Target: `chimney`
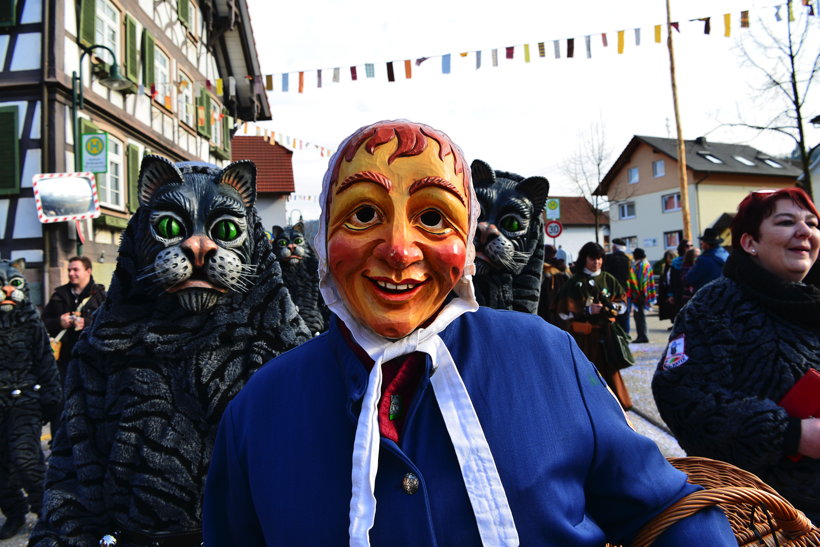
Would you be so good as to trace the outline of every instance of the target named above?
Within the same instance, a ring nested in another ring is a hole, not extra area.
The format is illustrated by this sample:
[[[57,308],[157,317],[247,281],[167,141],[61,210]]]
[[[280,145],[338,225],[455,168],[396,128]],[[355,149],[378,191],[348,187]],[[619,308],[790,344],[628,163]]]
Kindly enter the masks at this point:
[[[700,146],[704,148],[708,148],[708,143],[706,137],[702,136],[695,138],[695,143]]]

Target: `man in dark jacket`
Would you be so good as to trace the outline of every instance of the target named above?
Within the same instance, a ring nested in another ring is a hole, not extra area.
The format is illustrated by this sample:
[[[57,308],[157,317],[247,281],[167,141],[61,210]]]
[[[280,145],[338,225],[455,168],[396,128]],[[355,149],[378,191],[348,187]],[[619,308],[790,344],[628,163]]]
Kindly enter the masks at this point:
[[[69,282],[56,288],[42,314],[43,321],[50,336],[55,338],[61,331],[66,330],[60,340],[61,346],[57,363],[62,383],[65,378],[68,363],[71,359],[72,350],[83,329],[90,325],[91,316],[107,297],[104,285],[95,283],[93,278],[91,261],[86,256],[74,256],[69,259],[68,268]],[[59,420],[59,412],[57,417],[52,424],[52,431],[56,431]]]
[[[621,285],[626,292],[630,272],[632,264],[632,260],[626,253],[626,243],[624,239],[617,238],[612,240],[612,252],[605,255],[603,261],[602,269],[614,277]],[[617,316],[616,321],[628,335],[630,331],[629,322],[629,302],[627,302],[627,312]]]
[[[696,291],[713,280],[721,276],[725,262],[728,257],[728,252],[719,245],[724,241],[718,235],[717,231],[713,228],[705,228],[703,235],[699,237],[702,253],[695,262],[694,266],[688,272],[685,277],[685,282],[692,285]]]

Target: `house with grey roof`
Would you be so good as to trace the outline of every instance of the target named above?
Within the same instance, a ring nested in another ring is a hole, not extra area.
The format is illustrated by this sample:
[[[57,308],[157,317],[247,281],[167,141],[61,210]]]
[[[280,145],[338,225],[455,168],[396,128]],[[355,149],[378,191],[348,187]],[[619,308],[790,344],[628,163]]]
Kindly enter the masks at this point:
[[[677,143],[675,139],[635,135],[623,150],[594,193],[608,198],[610,205],[610,237],[625,239],[631,249],[642,246],[651,262],[660,259],[666,249],[675,249],[683,236]],[[750,192],[762,189],[776,189],[795,185],[801,171],[791,160],[776,158],[747,145],[710,142],[703,137],[685,141],[689,206],[692,234],[694,239],[708,227],[712,227],[726,214],[733,214],[741,200]]]

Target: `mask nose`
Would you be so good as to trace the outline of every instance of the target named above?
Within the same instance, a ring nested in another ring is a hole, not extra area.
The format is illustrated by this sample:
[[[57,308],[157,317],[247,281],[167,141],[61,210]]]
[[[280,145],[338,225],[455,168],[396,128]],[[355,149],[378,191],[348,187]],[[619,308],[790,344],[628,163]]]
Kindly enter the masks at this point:
[[[192,236],[182,242],[180,246],[192,262],[196,268],[202,268],[210,255],[215,253],[218,247],[214,241],[204,236]]]
[[[414,238],[411,230],[402,223],[394,227],[388,238],[374,249],[374,256],[384,261],[392,268],[398,270],[402,270],[423,259],[423,255]]]

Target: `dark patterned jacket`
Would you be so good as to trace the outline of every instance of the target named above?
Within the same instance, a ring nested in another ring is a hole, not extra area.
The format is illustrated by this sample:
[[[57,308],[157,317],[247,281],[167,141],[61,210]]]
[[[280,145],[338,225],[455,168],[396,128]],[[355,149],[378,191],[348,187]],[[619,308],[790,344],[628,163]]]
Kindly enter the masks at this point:
[[[652,385],[658,409],[688,455],[724,460],[757,474],[816,522],[820,522],[820,460],[806,457],[795,463],[786,457],[795,453],[799,442],[800,420],[791,417],[776,403],[811,368],[820,369],[820,291],[816,287],[787,282],[763,269],[744,254],[734,253],[727,262],[723,277],[700,290],[678,314],[668,347],[658,366]],[[682,351],[674,351],[674,339],[683,340]]]

